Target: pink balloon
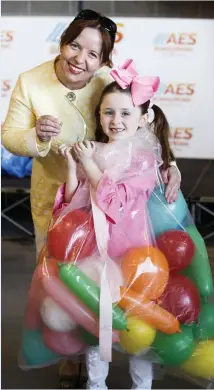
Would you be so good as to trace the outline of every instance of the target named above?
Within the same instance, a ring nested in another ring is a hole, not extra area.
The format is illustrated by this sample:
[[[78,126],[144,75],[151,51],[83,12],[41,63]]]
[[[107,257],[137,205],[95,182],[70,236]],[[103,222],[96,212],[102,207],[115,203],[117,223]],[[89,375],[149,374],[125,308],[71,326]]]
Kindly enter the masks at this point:
[[[79,332],[77,332],[76,328],[74,331],[68,332],[56,332],[49,329],[48,327],[44,326],[42,334],[43,334],[43,339],[46,346],[53,351],[59,354],[68,356],[71,355],[78,353],[83,350],[86,346],[81,340],[79,336]]]
[[[42,282],[44,289],[48,295],[52,297],[55,302],[63,309],[68,313],[75,322],[83,327],[90,333],[91,333],[97,337],[99,337],[99,325],[98,320],[94,314],[77,298],[73,295],[63,283],[56,277],[54,276],[50,278],[44,277],[42,278]],[[119,337],[117,331],[113,330],[112,339],[113,342],[119,342]]]
[[[39,267],[37,267],[34,273],[31,284],[30,288],[25,315],[25,325],[27,329],[32,330],[37,330],[41,328],[42,322],[40,314],[40,307],[41,301],[45,298],[46,294],[42,285],[39,274]]]
[[[27,304],[26,312],[25,317],[25,325],[27,329],[32,330],[38,330],[41,328],[42,322],[39,310],[36,308],[37,304],[34,302],[33,302],[30,300]]]
[[[44,276],[51,277],[56,274],[56,268],[50,263],[49,263],[47,259],[44,263],[38,264],[33,275],[29,292],[26,310],[25,315],[25,325],[27,329],[32,330],[37,330],[41,328],[42,324],[42,320],[40,314],[40,309],[41,303],[47,295],[43,287],[41,280]]]

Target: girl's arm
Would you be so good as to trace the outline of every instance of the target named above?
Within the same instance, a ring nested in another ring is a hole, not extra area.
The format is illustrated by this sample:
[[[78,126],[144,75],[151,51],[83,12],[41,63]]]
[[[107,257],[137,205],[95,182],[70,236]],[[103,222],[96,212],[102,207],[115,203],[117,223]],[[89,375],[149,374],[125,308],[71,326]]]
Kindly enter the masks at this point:
[[[70,171],[72,172],[68,172],[65,188],[65,203],[70,203],[73,195],[76,190],[78,186],[78,181],[76,171]]]
[[[60,151],[61,155],[65,157],[67,161],[67,170],[68,168],[67,178],[65,186],[64,202],[69,204],[72,198],[72,197],[78,186],[77,171],[77,165],[71,153],[71,147],[67,147],[65,144],[60,147]]]

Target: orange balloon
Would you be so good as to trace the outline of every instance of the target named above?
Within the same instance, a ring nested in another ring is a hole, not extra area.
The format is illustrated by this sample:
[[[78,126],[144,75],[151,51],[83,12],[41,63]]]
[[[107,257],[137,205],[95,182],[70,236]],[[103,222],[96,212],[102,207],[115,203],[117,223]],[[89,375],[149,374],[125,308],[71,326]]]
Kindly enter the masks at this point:
[[[38,263],[40,264],[44,264],[42,263],[46,260],[45,259],[48,255],[48,251],[46,247],[46,243],[42,248],[39,256]]]
[[[177,319],[170,313],[161,307],[153,301],[146,300],[142,300],[141,296],[135,292],[130,289],[127,289],[123,287],[120,287],[121,295],[121,299],[118,303],[119,307],[127,311],[126,316],[134,316],[139,318],[143,320],[153,327],[167,334],[172,334],[176,332],[180,332],[179,323]]]
[[[48,277],[53,276],[58,276],[59,269],[57,260],[53,257],[49,257],[48,255],[48,251],[46,247],[46,245],[44,245],[39,256],[38,264],[37,269],[37,273],[39,278],[46,276]]]
[[[124,278],[127,285],[133,290],[141,294],[142,297],[154,300],[160,297],[164,291],[169,277],[169,270],[168,263],[163,253],[157,248],[150,246],[145,247],[133,249],[126,254],[123,259],[122,264],[122,269]]]

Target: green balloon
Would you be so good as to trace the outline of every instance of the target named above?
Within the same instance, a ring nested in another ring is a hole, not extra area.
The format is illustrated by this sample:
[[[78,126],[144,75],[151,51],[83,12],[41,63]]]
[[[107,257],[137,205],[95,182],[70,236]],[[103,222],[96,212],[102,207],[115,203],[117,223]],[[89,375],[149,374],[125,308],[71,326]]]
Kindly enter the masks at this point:
[[[202,237],[194,225],[193,225],[186,228],[186,231],[193,241],[195,245],[195,253],[191,263],[182,273],[193,281],[198,289],[200,294],[204,298],[209,296],[214,292],[213,284],[213,280],[208,256],[206,248],[204,241]]]
[[[82,338],[86,344],[93,346],[95,346],[99,345],[99,341],[97,337],[88,332],[83,328],[81,326],[81,334]]]
[[[59,264],[60,269],[59,272],[59,276],[61,280],[72,292],[75,295],[89,308],[99,317],[99,307],[100,293],[100,289],[95,282],[85,275],[79,268],[72,264]],[[114,304],[112,309],[113,317],[113,328],[118,330],[122,330],[127,329],[127,321],[123,311],[116,305]]]
[[[194,350],[195,346],[192,328],[191,326],[181,325],[181,333],[177,333],[170,335],[161,332],[157,332],[153,345],[157,354],[163,361],[166,365],[173,366],[180,365],[191,356]]]
[[[214,337],[214,305],[212,304],[207,303],[202,306],[201,309],[198,319],[197,318],[197,323],[194,323],[193,332],[194,336],[198,341],[201,340],[206,340]]]

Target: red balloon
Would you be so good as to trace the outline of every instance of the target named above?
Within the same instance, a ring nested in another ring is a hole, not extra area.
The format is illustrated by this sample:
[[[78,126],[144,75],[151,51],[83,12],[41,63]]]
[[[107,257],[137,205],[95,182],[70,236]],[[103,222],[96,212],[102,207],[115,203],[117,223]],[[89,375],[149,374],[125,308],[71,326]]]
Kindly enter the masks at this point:
[[[167,285],[165,290],[163,294],[160,298],[160,305],[176,317],[180,323],[190,323],[194,322],[197,318],[200,311],[200,296],[198,291],[196,287],[190,279],[182,275],[176,274],[171,274]]]
[[[170,230],[160,235],[157,239],[157,246],[163,253],[167,259],[169,268],[171,272],[181,270],[187,267],[191,262],[193,258],[195,250],[195,246],[191,238],[186,232],[177,230]]]
[[[57,221],[59,217],[54,217],[52,225],[48,233],[48,240],[47,242],[49,255],[54,257],[60,261],[73,261],[80,260],[91,255],[95,249],[96,245],[96,240],[94,228],[93,218],[91,213],[86,209],[77,209],[70,212]]]

